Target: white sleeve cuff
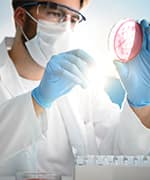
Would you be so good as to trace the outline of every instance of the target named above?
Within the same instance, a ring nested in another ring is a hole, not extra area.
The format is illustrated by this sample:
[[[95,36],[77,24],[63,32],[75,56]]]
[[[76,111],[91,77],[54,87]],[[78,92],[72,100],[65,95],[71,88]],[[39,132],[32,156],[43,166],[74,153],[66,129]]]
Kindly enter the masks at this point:
[[[118,135],[120,146],[121,152],[123,152],[123,154],[136,154],[134,155],[141,154],[148,154],[150,151],[150,129],[146,128],[141,122],[140,120],[133,111],[130,107],[127,101],[125,101],[120,116],[120,124],[118,128],[120,133]]]

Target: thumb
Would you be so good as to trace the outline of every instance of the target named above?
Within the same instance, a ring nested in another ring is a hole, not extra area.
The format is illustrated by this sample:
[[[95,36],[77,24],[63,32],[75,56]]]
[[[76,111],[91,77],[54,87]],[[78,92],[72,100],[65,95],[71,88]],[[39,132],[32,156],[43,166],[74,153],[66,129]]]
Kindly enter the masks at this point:
[[[148,45],[148,41],[147,43],[148,40],[147,35],[148,37],[149,33],[147,33],[147,31],[149,28],[149,23],[144,19],[143,18],[140,22],[141,27],[142,29],[143,37],[143,41],[142,48],[144,49],[148,49],[148,46],[147,48]]]
[[[128,67],[128,63],[123,63],[117,60],[114,60],[113,62],[115,66],[117,71],[119,74],[121,79],[123,80],[123,79],[127,78],[128,74],[128,70],[129,72]]]

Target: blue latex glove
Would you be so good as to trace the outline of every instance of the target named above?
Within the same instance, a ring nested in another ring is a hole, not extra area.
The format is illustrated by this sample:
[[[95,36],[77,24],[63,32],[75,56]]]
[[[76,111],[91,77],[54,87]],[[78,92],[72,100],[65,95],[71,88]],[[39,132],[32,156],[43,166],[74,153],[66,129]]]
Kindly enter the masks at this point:
[[[32,91],[32,95],[35,100],[41,107],[45,108],[50,107],[51,104],[59,97],[65,94],[71,90],[75,85],[79,85],[84,88],[87,86],[87,82],[86,71],[93,63],[94,62],[92,58],[85,52],[82,50],[77,50],[69,51],[65,53],[63,53],[53,56],[49,62],[48,63],[46,67],[44,75],[41,81],[39,86]]]
[[[114,63],[118,71],[122,82],[126,90],[127,94],[128,101],[131,106],[136,107],[141,107],[145,106],[150,105],[150,29],[149,24],[146,20],[142,20],[140,23],[142,28],[143,34],[143,41],[142,48],[140,52],[134,59],[127,63],[122,63],[118,61],[114,61]]]

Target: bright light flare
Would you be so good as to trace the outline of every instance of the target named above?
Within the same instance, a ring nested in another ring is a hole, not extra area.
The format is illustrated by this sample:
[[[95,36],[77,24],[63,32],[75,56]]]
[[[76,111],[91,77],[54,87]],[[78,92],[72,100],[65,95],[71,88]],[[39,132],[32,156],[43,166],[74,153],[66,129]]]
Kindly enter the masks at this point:
[[[102,88],[105,86],[107,79],[108,76],[112,76],[116,77],[117,75],[116,70],[113,64],[113,58],[107,48],[105,50],[104,48],[107,43],[107,37],[97,37],[97,36],[96,32],[95,34],[90,33],[93,31],[92,26],[92,25],[87,29],[86,24],[85,26],[81,26],[75,30],[75,31],[72,37],[72,48],[75,49],[82,49],[86,51],[90,56],[92,56],[95,61],[95,66],[89,69],[87,73],[88,75],[89,81],[91,86],[99,86]]]

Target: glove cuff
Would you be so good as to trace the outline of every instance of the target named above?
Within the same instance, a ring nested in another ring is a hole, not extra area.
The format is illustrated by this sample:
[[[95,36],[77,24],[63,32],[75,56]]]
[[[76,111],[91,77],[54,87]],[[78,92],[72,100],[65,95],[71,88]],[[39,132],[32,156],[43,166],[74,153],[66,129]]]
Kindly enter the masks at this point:
[[[128,102],[131,107],[137,108],[141,108],[147,106],[149,106],[150,104],[150,102],[147,101],[147,102],[142,101],[144,102],[140,101],[142,102],[133,102],[127,98]]]
[[[39,91],[39,87],[38,87],[34,89],[33,89],[31,93],[32,96],[37,103],[38,104],[43,108],[46,109],[44,108],[48,108],[52,105],[51,104],[50,102],[46,102],[46,100],[44,100],[42,96],[41,96]]]

